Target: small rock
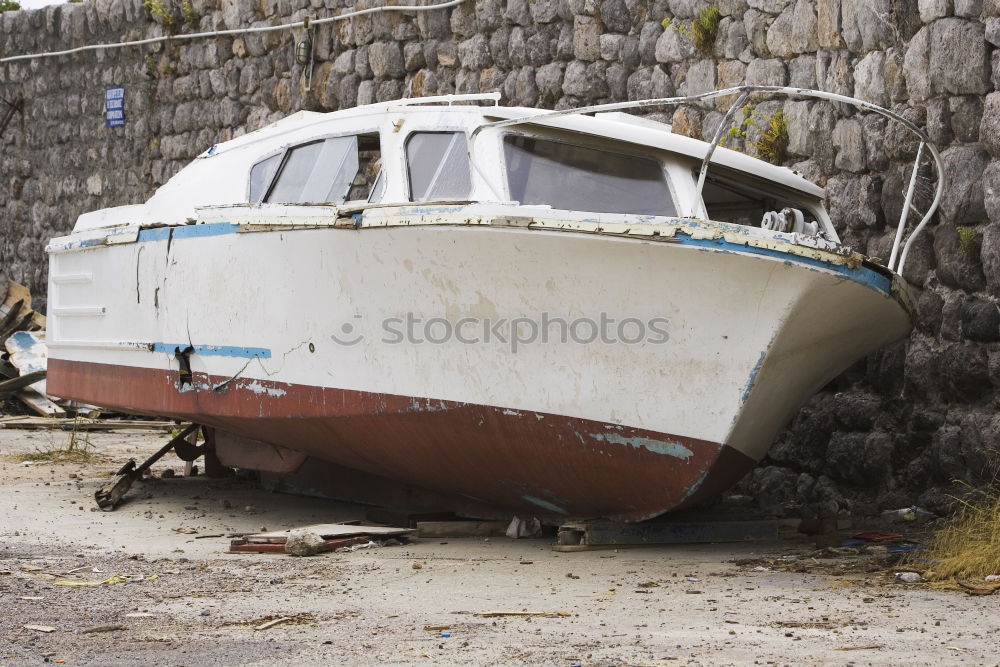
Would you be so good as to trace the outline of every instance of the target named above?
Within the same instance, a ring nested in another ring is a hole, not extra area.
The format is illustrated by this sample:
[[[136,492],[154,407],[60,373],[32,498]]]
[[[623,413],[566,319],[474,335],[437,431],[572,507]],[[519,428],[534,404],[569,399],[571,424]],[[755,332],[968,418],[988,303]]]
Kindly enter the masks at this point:
[[[162,479],[170,479],[175,477],[175,471],[168,468],[161,472],[160,477]]]
[[[897,580],[901,581],[905,583],[916,583],[921,581],[921,575],[915,572],[897,572],[895,576]]]
[[[324,551],[325,545],[325,541],[319,536],[313,533],[307,532],[295,532],[289,535],[285,544],[285,552],[290,555],[299,557],[316,555]]]
[[[414,562],[411,567],[416,570],[422,569],[422,564],[418,563]]]

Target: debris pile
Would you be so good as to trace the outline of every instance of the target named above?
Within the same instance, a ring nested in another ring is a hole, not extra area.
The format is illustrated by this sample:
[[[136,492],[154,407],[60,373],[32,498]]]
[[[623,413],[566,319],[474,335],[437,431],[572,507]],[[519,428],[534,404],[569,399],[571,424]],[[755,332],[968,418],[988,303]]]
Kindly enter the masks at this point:
[[[0,285],[0,343],[0,401],[15,398],[31,411],[44,417],[65,417],[68,412],[96,418],[101,411],[94,406],[54,398],[47,395],[45,383],[47,360],[47,348],[45,340],[46,317],[32,309],[32,296],[27,288],[13,281],[8,281],[6,286]]]
[[[406,543],[413,529],[384,526],[363,525],[356,524],[320,524],[306,526],[290,530],[267,532],[248,535],[232,540],[229,551],[237,553],[283,553],[295,556],[310,556],[331,551],[353,551],[360,548],[369,548],[377,546],[389,546]]]

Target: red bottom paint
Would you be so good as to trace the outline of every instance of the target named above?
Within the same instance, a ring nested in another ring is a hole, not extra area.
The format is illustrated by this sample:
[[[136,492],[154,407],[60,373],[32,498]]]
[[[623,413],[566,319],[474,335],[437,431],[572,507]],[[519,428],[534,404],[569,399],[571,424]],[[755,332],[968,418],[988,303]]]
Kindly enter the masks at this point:
[[[227,383],[225,378],[195,374],[192,387],[178,390],[178,372],[49,359],[47,386],[51,394],[121,411],[191,421],[288,448],[348,468],[526,514],[552,517],[600,517],[636,521],[717,496],[753,467],[754,460],[718,443],[578,418],[482,405],[239,378]]]

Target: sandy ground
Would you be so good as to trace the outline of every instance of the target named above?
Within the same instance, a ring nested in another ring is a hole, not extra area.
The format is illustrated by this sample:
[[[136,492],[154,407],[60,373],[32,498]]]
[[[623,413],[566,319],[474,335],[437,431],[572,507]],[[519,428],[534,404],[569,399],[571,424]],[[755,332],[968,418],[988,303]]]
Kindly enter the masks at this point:
[[[998,664],[1000,644],[1000,596],[974,597],[895,582],[863,554],[824,558],[800,538],[756,545],[708,545],[565,553],[551,551],[552,539],[510,540],[506,538],[422,539],[408,545],[303,558],[280,555],[228,554],[228,534],[362,518],[364,507],[264,492],[248,481],[184,477],[138,483],[117,512],[95,512],[92,492],[130,456],[143,457],[164,442],[163,434],[134,432],[89,435],[93,450],[104,457],[85,465],[19,465],[19,454],[65,446],[68,434],[0,429],[0,664],[196,665],[291,664],[312,663],[634,665],[705,664]],[[60,581],[97,582],[118,574],[131,575],[135,581],[86,587],[56,585]],[[481,616],[492,611],[553,613],[551,617]],[[804,572],[781,571],[771,561],[782,558]],[[174,458],[154,467],[154,471],[184,467]],[[254,629],[272,618],[292,619],[264,630]]]

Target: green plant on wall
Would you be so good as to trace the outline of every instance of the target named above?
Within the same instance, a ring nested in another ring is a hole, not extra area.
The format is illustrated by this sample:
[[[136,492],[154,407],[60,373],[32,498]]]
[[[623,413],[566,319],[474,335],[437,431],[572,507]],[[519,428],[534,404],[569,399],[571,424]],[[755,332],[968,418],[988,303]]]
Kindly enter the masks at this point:
[[[767,126],[754,146],[757,156],[761,159],[776,165],[780,164],[784,161],[789,140],[787,123],[784,117],[783,111],[779,109],[768,120]]]
[[[743,118],[739,125],[731,127],[723,138],[720,139],[719,145],[724,146],[730,141],[738,140],[740,141],[745,140],[748,136],[748,130],[753,124],[753,120],[752,116],[754,108],[752,104],[746,104],[739,110],[742,112]]]
[[[960,246],[965,253],[970,254],[975,254],[976,250],[975,244],[977,236],[976,228],[973,226],[955,226],[959,236]]]
[[[754,119],[755,106],[751,104],[747,104],[740,109],[742,118],[738,125],[731,127],[719,141],[719,145],[750,154],[770,163],[779,165],[785,160],[789,138],[787,124],[782,110],[778,110],[768,117],[764,129]],[[751,141],[751,130],[757,130],[758,137],[756,141]],[[735,144],[731,142],[748,142],[748,144]]]
[[[13,0],[0,0],[0,13],[11,11],[20,10],[21,8],[20,4]]]
[[[173,28],[175,24],[175,19],[166,3],[160,0],[143,0],[142,7],[152,19],[162,24],[169,30]]]
[[[715,6],[702,8],[688,25],[668,18],[663,20],[662,25],[666,28],[673,28],[690,39],[702,53],[709,53],[713,50],[721,18],[721,11]]]
[[[195,12],[191,0],[182,0],[180,4],[181,15],[184,22],[185,23],[191,26],[197,25],[199,18]]]

